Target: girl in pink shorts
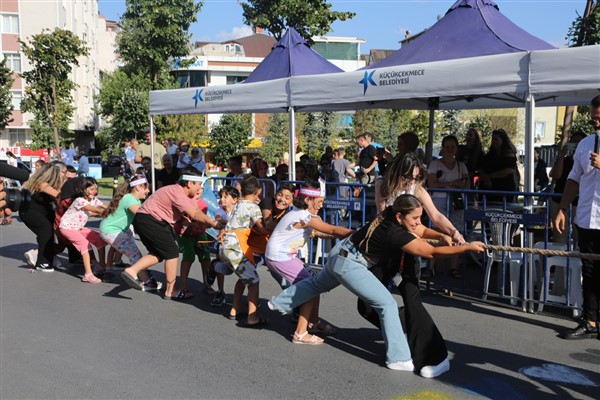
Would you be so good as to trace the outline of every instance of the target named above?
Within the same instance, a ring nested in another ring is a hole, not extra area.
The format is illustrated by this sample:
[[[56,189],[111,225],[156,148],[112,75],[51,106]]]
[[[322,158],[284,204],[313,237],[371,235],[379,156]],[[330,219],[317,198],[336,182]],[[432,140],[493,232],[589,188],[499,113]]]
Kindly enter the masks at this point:
[[[101,216],[106,206],[99,200],[96,197],[98,187],[97,182],[94,178],[88,177],[82,181],[78,191],[80,197],[76,198],[63,216],[59,228],[61,234],[81,253],[85,271],[82,281],[90,283],[99,283],[102,281],[94,275],[91,266],[91,259],[89,253],[93,244],[98,250],[99,260],[98,273],[102,272],[106,269],[105,258],[105,248],[106,244],[99,232],[90,229],[85,227],[90,215],[95,216]]]

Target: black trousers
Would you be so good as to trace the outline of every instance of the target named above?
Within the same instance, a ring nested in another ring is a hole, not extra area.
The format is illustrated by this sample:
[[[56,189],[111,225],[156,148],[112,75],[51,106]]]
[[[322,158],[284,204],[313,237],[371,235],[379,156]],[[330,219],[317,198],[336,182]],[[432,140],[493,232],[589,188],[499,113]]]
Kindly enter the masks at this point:
[[[583,299],[583,318],[589,321],[600,321],[600,261],[596,260],[582,259],[582,273],[583,281],[582,285]],[[579,250],[583,253],[587,253],[600,254],[600,230],[585,229],[577,226],[579,237]]]
[[[442,362],[448,355],[444,340],[433,320],[423,305],[420,296],[419,281],[420,269],[412,259],[405,262],[405,267],[402,275],[403,279],[399,287],[404,303],[404,308],[399,309],[400,316],[407,335],[409,347],[416,370],[428,365],[436,365]],[[359,298],[357,309],[362,316],[374,325],[381,328],[377,312]],[[386,287],[395,272],[393,268],[377,265],[370,270]]]
[[[54,212],[50,213],[32,207],[27,211],[19,214],[21,219],[25,224],[36,236],[38,247],[38,255],[36,265],[37,266],[44,264],[52,265],[52,262],[55,255],[54,236],[54,231],[53,227],[54,219]]]

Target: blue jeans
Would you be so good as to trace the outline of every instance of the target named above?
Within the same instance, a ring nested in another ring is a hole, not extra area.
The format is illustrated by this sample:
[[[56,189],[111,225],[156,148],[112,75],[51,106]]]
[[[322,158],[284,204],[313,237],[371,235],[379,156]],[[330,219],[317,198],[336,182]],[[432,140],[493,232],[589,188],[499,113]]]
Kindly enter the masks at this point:
[[[378,313],[381,323],[381,330],[386,346],[386,361],[390,363],[411,360],[411,355],[405,335],[401,325],[396,301],[387,289],[368,269],[368,263],[362,255],[355,250],[349,239],[343,239],[330,252],[324,269],[316,276],[301,281],[289,287],[270,301],[285,315],[295,308],[321,293],[328,292],[341,284],[354,294],[362,299]],[[343,257],[339,255],[340,250],[348,252],[347,256]]]

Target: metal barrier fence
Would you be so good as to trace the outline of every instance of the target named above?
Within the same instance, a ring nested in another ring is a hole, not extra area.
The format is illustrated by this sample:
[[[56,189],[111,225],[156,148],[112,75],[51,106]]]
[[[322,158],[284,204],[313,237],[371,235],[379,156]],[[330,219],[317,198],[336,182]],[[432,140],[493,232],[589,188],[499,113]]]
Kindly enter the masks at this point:
[[[487,244],[509,246],[518,239],[519,247],[549,249],[558,249],[556,242],[549,241],[552,215],[551,199],[560,199],[561,194],[529,192],[511,192],[447,189],[428,189],[433,198],[437,192],[445,195],[445,207],[438,207],[450,220],[455,219],[453,214],[457,211],[462,215],[462,231],[467,240],[480,240]],[[491,297],[509,300],[514,305],[521,301],[523,311],[533,312],[534,304],[538,304],[538,310],[542,310],[545,304],[572,309],[577,316],[581,309],[580,292],[581,288],[578,262],[571,258],[565,260],[529,254],[502,252],[486,252],[481,266],[485,269],[485,277],[480,288],[484,298]],[[357,229],[377,214],[374,195],[375,184],[326,182],[326,197],[320,215],[323,220],[334,225]],[[300,256],[309,265],[320,267],[324,266],[328,252],[335,242],[314,237],[301,252]],[[226,184],[232,184],[241,178],[212,177],[212,186],[215,193]],[[573,248],[571,240],[573,235],[570,209],[567,227],[567,243],[559,248],[569,251]],[[278,187],[275,181],[268,179],[259,179],[263,186],[263,192],[274,194]],[[464,210],[452,210],[452,194],[461,194],[464,204]],[[496,292],[489,290],[491,270],[497,266]],[[560,273],[557,266],[551,263],[560,261]],[[468,291],[463,277],[462,289]],[[557,296],[558,286],[565,286]],[[297,181],[284,181],[293,184],[302,183]],[[501,201],[490,201],[490,197],[497,200],[500,195]]]

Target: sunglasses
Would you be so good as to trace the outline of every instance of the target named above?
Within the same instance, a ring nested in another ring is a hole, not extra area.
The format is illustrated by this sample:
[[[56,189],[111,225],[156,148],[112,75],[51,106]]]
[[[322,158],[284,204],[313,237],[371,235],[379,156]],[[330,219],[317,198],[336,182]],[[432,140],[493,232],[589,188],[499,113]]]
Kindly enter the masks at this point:
[[[420,174],[416,176],[408,175],[410,176],[403,176],[404,179],[408,181],[420,181],[424,179],[424,176]]]
[[[199,153],[199,151],[191,151],[192,154],[197,153]]]

